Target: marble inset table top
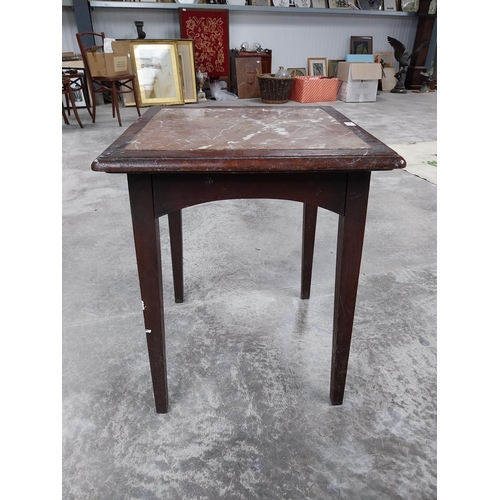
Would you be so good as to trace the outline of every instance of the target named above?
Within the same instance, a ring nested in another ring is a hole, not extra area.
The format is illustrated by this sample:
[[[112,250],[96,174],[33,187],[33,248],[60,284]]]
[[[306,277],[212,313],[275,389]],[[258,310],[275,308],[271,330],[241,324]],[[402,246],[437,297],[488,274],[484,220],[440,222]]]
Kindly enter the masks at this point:
[[[272,150],[309,150],[370,149],[369,145],[354,133],[350,127],[341,123],[321,108],[295,107],[274,108],[276,107],[220,108],[213,108],[177,108],[161,109],[137,135],[125,149],[130,151],[137,150],[148,151],[245,150],[259,149]]]
[[[113,173],[130,173],[277,172],[299,172],[347,170],[388,170],[405,167],[406,163],[396,152],[331,107],[307,106],[221,106],[199,107],[184,106],[151,107],[92,163],[92,170]]]

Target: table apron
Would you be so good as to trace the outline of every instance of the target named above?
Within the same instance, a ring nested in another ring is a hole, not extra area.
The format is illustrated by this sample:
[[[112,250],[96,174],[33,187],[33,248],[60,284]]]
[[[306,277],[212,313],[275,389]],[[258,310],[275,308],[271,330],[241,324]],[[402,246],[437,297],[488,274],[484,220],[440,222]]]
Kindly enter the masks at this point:
[[[233,199],[275,199],[296,201],[323,208],[344,216],[348,172],[316,172],[314,173],[250,173],[164,174],[151,174],[154,203],[155,217],[157,218],[184,208],[208,202]],[[148,175],[146,174],[128,174],[132,175]]]

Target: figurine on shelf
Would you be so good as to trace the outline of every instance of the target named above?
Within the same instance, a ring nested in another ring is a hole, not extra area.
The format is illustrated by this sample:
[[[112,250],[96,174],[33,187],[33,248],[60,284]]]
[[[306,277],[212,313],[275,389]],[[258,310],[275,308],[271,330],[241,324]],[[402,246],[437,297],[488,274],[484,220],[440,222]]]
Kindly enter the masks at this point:
[[[240,52],[258,53],[264,52],[264,48],[263,50],[261,44],[257,43],[254,43],[252,49],[249,48],[249,43],[247,42],[243,42],[240,46]]]
[[[134,21],[137,31],[138,39],[144,39],[146,38],[146,34],[143,30],[144,22],[142,21]]]
[[[207,72],[201,72],[199,69],[196,73],[196,78],[198,85],[199,88],[198,93],[198,101],[206,101],[206,95],[204,91],[202,90],[205,82],[207,80],[208,76]]]
[[[397,82],[395,87],[389,92],[394,93],[406,93],[405,82],[407,69],[413,56],[417,54],[428,42],[428,41],[423,42],[413,53],[409,54],[403,44],[394,38],[388,37],[387,39],[389,43],[394,50],[395,59],[399,62],[399,71],[395,75]]]

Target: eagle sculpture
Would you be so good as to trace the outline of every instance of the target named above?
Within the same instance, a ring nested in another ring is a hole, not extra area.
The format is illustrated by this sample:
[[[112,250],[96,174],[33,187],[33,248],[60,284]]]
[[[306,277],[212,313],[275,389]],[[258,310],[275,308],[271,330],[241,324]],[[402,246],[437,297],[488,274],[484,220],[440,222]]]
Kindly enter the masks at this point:
[[[400,93],[406,93],[404,82],[406,75],[407,69],[413,56],[419,52],[429,41],[425,41],[417,47],[417,49],[410,54],[407,52],[405,46],[401,42],[396,39],[391,37],[387,37],[388,42],[394,50],[394,55],[396,60],[399,64],[399,71],[394,75],[397,80],[397,83],[395,87],[391,92]]]

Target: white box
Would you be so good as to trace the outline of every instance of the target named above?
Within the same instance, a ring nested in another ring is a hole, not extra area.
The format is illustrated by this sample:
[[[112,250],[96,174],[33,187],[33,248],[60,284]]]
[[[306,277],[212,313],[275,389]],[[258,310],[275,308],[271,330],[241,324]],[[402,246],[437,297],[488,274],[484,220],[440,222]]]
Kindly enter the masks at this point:
[[[376,63],[356,63],[340,62],[338,66],[337,77],[342,83],[339,89],[338,98],[345,102],[372,102],[376,101],[378,82],[382,76],[381,65]]]

